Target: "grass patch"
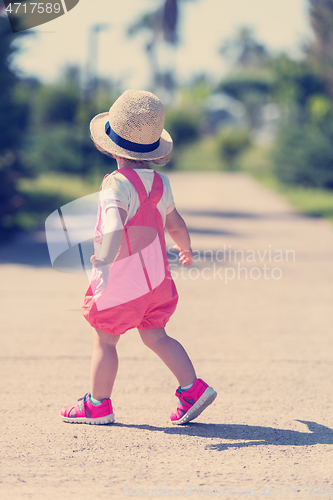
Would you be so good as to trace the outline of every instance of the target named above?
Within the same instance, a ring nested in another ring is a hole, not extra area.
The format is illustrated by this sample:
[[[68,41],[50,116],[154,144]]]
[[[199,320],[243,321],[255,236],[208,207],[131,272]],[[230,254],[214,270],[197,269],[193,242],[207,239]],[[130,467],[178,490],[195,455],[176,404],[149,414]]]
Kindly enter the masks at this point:
[[[25,201],[25,208],[15,215],[15,220],[17,225],[24,230],[31,230],[43,225],[48,215],[66,203],[95,192],[99,190],[101,179],[93,178],[85,180],[81,176],[77,176],[61,174],[48,174],[41,174],[37,179],[24,179],[19,182],[18,188]]]
[[[317,217],[323,217],[333,222],[333,190],[307,187],[286,185],[283,184],[276,178],[271,157],[271,150],[267,148],[254,147],[242,156],[241,163],[241,170],[252,175],[265,186],[280,193],[285,196],[292,205],[303,213],[310,216]]]
[[[285,195],[292,205],[298,209],[304,214],[315,217],[323,217],[333,222],[333,191],[324,189],[299,187],[287,187],[277,183],[277,190],[284,195]]]
[[[84,180],[82,176],[78,176],[61,174],[51,174],[49,173],[40,175],[37,179],[22,179],[19,184],[19,190],[23,193],[28,194],[46,193],[44,194],[56,195],[62,198],[66,203],[74,199],[93,193],[100,188],[101,179],[98,181],[94,179],[90,180]]]

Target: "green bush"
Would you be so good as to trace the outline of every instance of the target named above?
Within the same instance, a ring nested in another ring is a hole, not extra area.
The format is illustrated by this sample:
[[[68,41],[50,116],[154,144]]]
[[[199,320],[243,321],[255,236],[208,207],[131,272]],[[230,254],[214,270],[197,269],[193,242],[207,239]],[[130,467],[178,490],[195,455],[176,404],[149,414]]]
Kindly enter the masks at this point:
[[[21,139],[25,136],[28,119],[28,106],[24,103],[20,102],[16,100],[16,90],[19,80],[13,71],[11,63],[13,55],[18,49],[19,45],[17,42],[22,35],[17,33],[14,38],[8,20],[5,16],[0,16],[0,131],[0,241],[8,236],[16,229],[15,218],[16,211],[22,206],[23,201],[17,189],[17,182],[20,177],[26,175],[20,160],[19,152]]]
[[[63,124],[32,132],[25,138],[24,149],[22,153],[22,160],[26,168],[33,176],[48,172],[53,173],[89,174],[98,169],[102,172],[111,172],[115,167],[115,161],[97,151],[86,129],[77,125],[71,125]]]
[[[277,141],[273,159],[274,159],[275,172],[279,180],[285,184],[299,185],[312,187],[333,189],[333,130],[332,126],[321,129],[312,125],[307,124],[303,125],[289,125],[281,128]]]
[[[45,88],[44,93],[42,115],[43,122],[48,124],[68,122],[70,123],[75,121],[76,114],[77,114],[80,102],[78,94],[72,91],[58,89],[51,89]]]
[[[218,143],[218,148],[221,159],[225,162],[229,170],[236,170],[236,163],[240,155],[251,145],[250,134],[248,130],[240,129],[229,129],[227,130],[223,130],[219,135],[217,139]]]
[[[184,145],[194,141],[199,137],[200,125],[198,117],[192,112],[187,110],[179,109],[169,110],[166,112],[165,123],[165,128],[170,134],[173,140],[175,147]]]
[[[22,156],[24,162],[30,171],[36,174],[48,171],[53,172],[71,172],[82,173],[82,157],[78,130],[71,126],[64,125],[62,126],[56,126],[37,131],[27,136],[24,146],[25,146]]]

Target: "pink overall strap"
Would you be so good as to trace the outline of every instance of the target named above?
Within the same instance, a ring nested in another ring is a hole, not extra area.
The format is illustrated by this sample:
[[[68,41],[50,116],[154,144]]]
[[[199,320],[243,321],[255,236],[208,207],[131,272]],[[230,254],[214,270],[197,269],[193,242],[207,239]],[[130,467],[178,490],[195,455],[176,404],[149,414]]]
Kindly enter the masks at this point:
[[[132,184],[136,190],[138,194],[140,202],[140,206],[144,201],[146,201],[148,197],[146,189],[139,176],[133,169],[127,168],[123,168],[116,171],[125,176]],[[150,201],[155,205],[157,205],[163,195],[163,182],[161,176],[154,170],[154,177],[151,191],[149,197]]]
[[[154,205],[157,205],[163,195],[163,191],[164,187],[163,185],[163,181],[160,175],[155,171],[154,172],[154,178],[149,198]]]
[[[148,198],[147,192],[146,189],[139,176],[133,169],[129,168],[122,168],[115,171],[125,176],[131,183],[134,187],[137,192],[139,197],[140,205],[145,202]]]

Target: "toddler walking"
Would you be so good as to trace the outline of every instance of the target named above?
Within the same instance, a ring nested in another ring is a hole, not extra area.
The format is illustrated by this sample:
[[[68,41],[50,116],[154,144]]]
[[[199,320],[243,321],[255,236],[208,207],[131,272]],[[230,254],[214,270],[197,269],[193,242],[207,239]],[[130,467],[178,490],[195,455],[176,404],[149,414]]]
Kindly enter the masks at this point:
[[[164,233],[164,227],[175,243],[175,247],[179,252],[179,260],[184,265],[191,265],[193,259],[189,235],[185,222],[176,210],[167,176],[150,169],[149,162],[164,166],[170,157],[173,145],[171,137],[164,128],[164,109],[162,103],[154,94],[144,91],[128,90],[120,96],[107,113],[98,114],[92,121],[90,126],[92,139],[99,151],[116,159],[118,169],[104,178],[101,187],[94,239],[94,254],[91,258],[93,268],[90,285],[86,293],[83,306],[83,314],[93,328],[93,350],[91,366],[91,389],[76,405],[63,407],[59,414],[65,422],[96,424],[107,424],[115,421],[110,397],[117,373],[118,361],[116,346],[121,335],[130,329],[137,328],[144,344],[157,354],[175,376],[179,385],[175,395],[180,399],[176,410],[170,417],[173,424],[184,424],[196,418],[215,398],[217,393],[202,380],[197,378],[191,361],[181,344],[167,335],[164,327],[176,308],[178,296],[168,263]]]

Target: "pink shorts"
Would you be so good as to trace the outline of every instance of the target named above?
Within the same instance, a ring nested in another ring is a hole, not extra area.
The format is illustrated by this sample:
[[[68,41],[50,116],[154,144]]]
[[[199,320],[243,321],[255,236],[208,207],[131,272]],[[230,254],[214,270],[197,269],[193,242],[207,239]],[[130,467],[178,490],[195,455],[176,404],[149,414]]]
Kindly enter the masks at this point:
[[[164,327],[174,312],[176,308],[178,300],[178,294],[173,280],[167,277],[163,281],[158,287],[146,294],[129,302],[104,310],[98,311],[94,301],[93,293],[89,293],[90,287],[86,295],[82,309],[84,316],[92,327],[100,331],[114,335],[119,335],[124,334],[127,330],[135,328],[142,329],[152,329]]]

